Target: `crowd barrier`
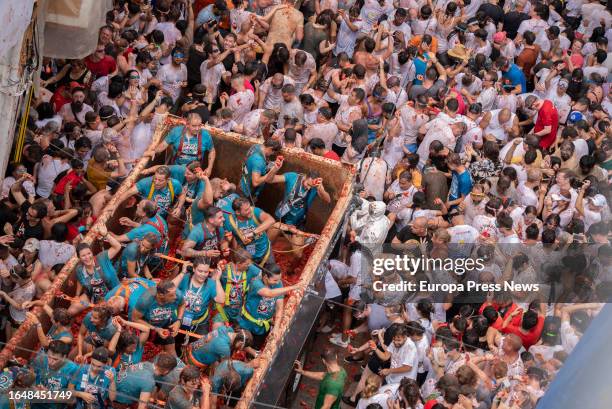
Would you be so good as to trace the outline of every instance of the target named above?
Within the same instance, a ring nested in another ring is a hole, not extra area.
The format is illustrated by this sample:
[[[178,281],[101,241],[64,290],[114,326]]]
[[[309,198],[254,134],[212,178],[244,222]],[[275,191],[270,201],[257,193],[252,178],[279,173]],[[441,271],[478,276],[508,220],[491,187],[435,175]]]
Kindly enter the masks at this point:
[[[332,202],[328,205],[317,199],[309,211],[305,231],[320,235],[307,262],[300,275],[300,290],[294,292],[287,297],[282,322],[275,324],[261,353],[260,365],[245,388],[241,399],[235,408],[244,409],[250,406],[255,397],[260,383],[266,374],[270,365],[283,341],[284,334],[293,323],[293,316],[304,295],[304,291],[316,276],[318,266],[323,260],[331,238],[340,226],[340,222],[350,203],[355,172],[355,167],[293,149],[283,149],[284,163],[280,173],[289,171],[304,172],[314,170],[323,178],[325,187],[332,197]],[[226,178],[235,183],[238,182],[247,152],[257,141],[239,134],[224,132],[218,129],[204,126],[211,134],[217,154],[212,176]],[[116,193],[104,209],[89,233],[85,236],[84,241],[92,246],[95,252],[102,250],[101,243],[93,232],[100,224],[105,224],[110,231],[120,234],[125,230],[118,222],[120,217],[133,215],[133,208],[120,207],[117,198],[139,180],[141,172],[151,165],[149,157],[139,159],[128,177],[124,180]],[[36,329],[30,321],[26,321],[19,328],[0,353],[0,370],[14,357],[22,358],[28,361],[38,344]],[[75,268],[79,260],[74,256],[64,267],[56,277],[51,287],[41,298],[43,303],[55,307],[68,307],[67,301],[60,298],[59,294],[73,295],[76,287]],[[272,214],[276,205],[281,199],[284,186],[272,184],[265,189],[257,206]],[[151,145],[157,145],[172,127],[184,123],[183,119],[169,116],[157,127]],[[49,319],[39,306],[30,311],[37,315],[45,330],[49,330],[50,324]]]

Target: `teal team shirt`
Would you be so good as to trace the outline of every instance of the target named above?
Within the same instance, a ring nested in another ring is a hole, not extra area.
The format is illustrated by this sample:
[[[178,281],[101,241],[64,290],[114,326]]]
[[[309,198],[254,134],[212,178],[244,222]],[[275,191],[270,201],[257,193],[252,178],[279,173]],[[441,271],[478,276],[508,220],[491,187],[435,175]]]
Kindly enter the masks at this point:
[[[152,233],[161,241],[160,246],[156,251],[164,254],[168,254],[168,228],[167,221],[159,214],[151,218],[148,218],[139,226],[132,229],[126,233],[127,238],[131,241],[143,239],[147,234]]]
[[[316,188],[310,188],[307,192],[303,192],[305,196],[301,207],[291,206],[290,205],[289,210],[282,218],[281,222],[296,226],[303,224],[308,210],[317,195],[317,191]],[[285,184],[284,199],[286,200],[291,194],[294,188],[300,189],[302,191],[307,190],[302,186],[295,187],[300,175],[294,172],[289,172],[282,175],[285,177]],[[277,219],[281,219],[278,209],[275,215]]]
[[[230,370],[229,364],[229,360],[223,360],[216,368],[212,377],[211,378],[211,387],[213,393],[220,393],[222,388],[223,377],[228,375]],[[231,360],[231,367],[240,375],[240,388],[244,387],[253,374],[254,369],[241,361],[235,360]]]
[[[134,352],[130,354],[126,353],[116,354],[113,358],[113,364],[116,368],[116,372],[120,372],[126,369],[131,365],[140,363],[142,360],[144,349],[143,345],[138,341],[136,348]]]
[[[144,269],[148,262],[152,260],[153,257],[157,258],[157,256],[154,256],[155,248],[150,252],[146,254],[141,253],[139,248],[141,243],[137,242],[132,242],[127,245],[122,252],[120,262],[121,279],[128,276],[128,262],[136,262],[136,274],[140,276],[144,276]]]
[[[109,366],[104,366],[102,370],[95,377],[91,373],[91,366],[87,364],[81,366],[77,371],[74,381],[71,383],[76,391],[89,393],[98,397],[104,403],[108,398],[109,393],[108,393],[111,383],[109,378],[107,378],[105,372],[110,370],[116,378],[116,374],[115,369]],[[87,408],[95,409],[102,409],[97,400]]]
[[[77,279],[90,299],[91,303],[95,304],[101,302],[109,290],[119,285],[119,281],[116,270],[108,256],[108,251],[104,251],[95,256],[96,262],[92,275],[88,273],[82,264],[77,265]]]
[[[128,367],[117,375],[117,396],[115,400],[119,403],[124,404],[132,404],[138,401],[141,393],[151,392],[155,389],[154,364],[150,362],[142,362]]]
[[[139,299],[136,304],[136,309],[143,314],[144,320],[154,326],[162,328],[166,328],[178,319],[178,309],[183,301],[183,295],[181,291],[177,289],[176,294],[176,298],[174,302],[166,304],[159,304],[153,294],[148,292],[144,293]]]
[[[240,188],[246,197],[252,196],[254,199],[260,194],[263,188],[263,184],[253,189],[253,179],[252,177],[253,173],[257,173],[263,177],[267,172],[268,163],[262,151],[262,145],[255,145],[250,149],[243,171],[240,181]]]
[[[258,294],[258,291],[266,287],[261,278],[257,277],[250,283],[245,303],[245,307],[249,314],[255,319],[270,320],[274,316],[276,305],[276,301],[283,298],[283,296],[273,297],[264,297]],[[264,326],[260,326],[241,315],[238,322],[241,327],[250,331],[256,335],[264,335],[266,331]],[[283,288],[282,284],[280,282],[269,288]]]
[[[125,284],[129,293],[129,296],[127,300],[127,308],[128,320],[133,320],[133,312],[136,308],[138,301],[142,298],[145,293],[154,293],[155,284],[153,281],[143,278],[133,278],[125,280]],[[107,301],[114,296],[121,296],[126,298],[126,290],[123,284],[119,284],[106,294],[105,299]]]
[[[210,333],[208,336],[197,341],[191,345],[191,352],[193,357],[201,364],[210,365],[213,363],[231,355],[231,343],[229,335],[235,331],[230,327],[222,326]]]
[[[153,177],[148,177],[138,181],[135,186],[136,186],[138,193],[141,197],[154,201],[158,207],[158,215],[164,218],[167,217],[168,213],[172,206],[172,205],[182,192],[182,185],[177,179],[170,178],[165,186],[159,190],[155,189],[153,182]]]
[[[253,216],[243,221],[236,216],[230,215],[229,220],[226,227],[230,230],[240,245],[250,253],[255,261],[263,260],[270,252],[270,240],[265,232],[258,235],[250,242],[246,245],[240,238],[240,236],[245,236],[256,229],[261,223],[261,216],[263,212],[260,208],[254,207],[253,210]]]
[[[109,319],[102,328],[99,328],[94,325],[92,321],[92,312],[90,311],[83,320],[83,324],[88,332],[84,342],[86,342],[93,345],[97,347],[104,346],[105,342],[110,341],[113,336],[116,332],[116,328],[112,323],[112,319]]]
[[[213,250],[211,249],[219,250],[220,240],[222,240],[225,233],[225,229],[221,226],[218,230],[209,230],[204,222],[194,225],[187,239],[195,242],[195,250]]]
[[[183,186],[187,188],[186,197],[190,199],[193,199],[203,193],[206,187],[205,181],[198,179],[191,183],[188,183],[185,176],[186,170],[186,165],[172,165],[169,166],[171,178],[175,179],[180,182]]]
[[[179,382],[180,373],[181,373],[185,366],[185,365],[181,359],[177,358],[177,364],[175,368],[166,375],[162,376],[158,376],[154,374],[154,378],[157,385],[158,389],[166,395],[168,395],[170,392]]]
[[[212,139],[208,131],[201,129],[199,136],[189,136],[183,135],[184,126],[177,126],[169,132],[165,139],[166,143],[171,147],[175,158],[174,165],[186,165],[195,160],[203,161],[209,151],[210,151],[214,148]],[[198,158],[198,151],[200,155]]]
[[[167,400],[166,407],[168,409],[191,409],[194,407],[199,408],[201,399],[201,391],[195,391],[191,400],[187,399],[182,386],[175,386],[170,393]]]
[[[186,327],[192,327],[196,325],[202,325],[209,319],[209,306],[213,301],[217,294],[215,281],[209,278],[198,288],[191,281],[191,277],[186,275],[179,284],[178,288],[184,295],[185,310],[182,324]]]
[[[66,358],[63,364],[59,369],[54,370],[49,367],[47,356],[45,352],[40,352],[34,359],[32,366],[35,373],[35,384],[45,387],[48,390],[55,390],[68,389],[68,385],[75,381],[77,372],[79,370],[79,366]],[[35,408],[56,409],[62,408],[66,405],[58,404],[48,404],[35,404],[31,407]]]
[[[227,266],[221,275],[220,280],[225,292],[226,299],[230,303],[224,306],[224,311],[229,319],[233,321],[237,320],[240,314],[246,293],[245,289],[248,289],[248,284],[255,278],[260,276],[261,271],[256,265],[252,264],[248,266],[247,271],[239,272],[234,268],[228,270]],[[233,266],[233,264],[229,264],[228,266]]]

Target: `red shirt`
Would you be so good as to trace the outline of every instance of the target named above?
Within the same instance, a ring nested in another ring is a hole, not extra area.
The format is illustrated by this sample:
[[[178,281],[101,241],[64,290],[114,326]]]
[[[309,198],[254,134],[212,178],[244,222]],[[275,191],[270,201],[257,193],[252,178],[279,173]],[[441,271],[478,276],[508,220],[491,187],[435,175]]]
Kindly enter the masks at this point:
[[[340,161],[340,157],[333,151],[331,150],[327,152],[322,156],[325,158],[334,160],[339,161]]]
[[[533,131],[536,133],[542,130],[547,126],[551,126],[551,132],[540,137],[539,146],[544,149],[549,148],[554,142],[556,138],[559,121],[558,113],[552,102],[549,100],[545,100],[542,106],[538,112],[538,117]]]
[[[68,229],[67,240],[71,242],[80,234],[79,231],[79,227],[82,226],[86,226],[86,221],[87,219],[85,217],[80,220],[76,222],[68,223],[67,225]],[[92,225],[94,224],[97,219],[96,217],[92,217]]]
[[[494,328],[500,330],[503,322],[508,315],[518,308],[518,304],[512,303],[506,310],[502,316],[498,316],[497,320],[491,325]],[[484,303],[479,309],[479,314],[482,315],[484,310],[487,306],[492,306],[498,313],[500,308],[496,303],[489,303],[491,304]],[[521,314],[514,316],[511,321],[511,324],[516,325],[520,325],[521,318]]]
[[[521,326],[511,323],[502,331],[505,333],[509,333],[514,334],[520,337],[523,345],[527,351],[531,346],[536,344],[540,338],[544,323],[544,317],[538,316],[537,324],[530,331],[526,333],[521,330]]]
[[[54,189],[53,193],[57,195],[64,195],[65,186],[69,183],[71,184],[72,188],[76,187],[84,179],[84,175],[78,176],[75,171],[71,170],[63,177],[59,180]]]
[[[50,101],[52,103],[53,107],[55,113],[59,112],[63,105],[72,101],[70,97],[64,97],[63,95],[63,91],[67,88],[65,85],[61,85],[63,86],[58,87],[52,97]]]
[[[107,55],[103,58],[97,62],[92,61],[91,56],[86,57],[84,61],[87,67],[92,73],[96,78],[98,78],[109,75],[111,73],[116,70],[116,64],[115,59]]]

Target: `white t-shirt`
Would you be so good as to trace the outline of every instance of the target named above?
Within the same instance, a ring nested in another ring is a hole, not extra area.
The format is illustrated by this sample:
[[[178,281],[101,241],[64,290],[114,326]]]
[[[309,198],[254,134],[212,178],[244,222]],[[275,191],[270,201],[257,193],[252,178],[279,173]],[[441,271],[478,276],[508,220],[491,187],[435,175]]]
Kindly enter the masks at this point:
[[[50,155],[45,155],[40,163],[37,164],[37,182],[36,193],[43,198],[48,198],[52,191],[54,184],[54,179],[63,171],[71,169],[70,165],[61,161],[60,159],[53,159]]]
[[[64,121],[65,122],[73,122],[77,121],[81,124],[85,124],[85,115],[89,112],[95,111],[90,105],[84,103],[81,111],[76,114],[76,119],[72,111],[71,104],[66,102],[60,109],[59,113]]]
[[[386,178],[389,168],[388,164],[381,158],[366,158],[362,163],[360,175],[364,188],[368,195],[372,195],[379,201],[383,201],[384,190]]]
[[[589,209],[589,205],[585,202],[583,211],[584,211],[583,219],[585,227],[585,232],[586,230],[587,232],[591,225],[599,222],[602,221],[602,213],[598,211],[593,211]]]
[[[476,241],[479,236],[479,231],[472,226],[466,224],[464,225],[458,225],[450,227],[447,230],[450,235],[450,243],[453,244],[476,243]]]
[[[498,237],[498,230],[496,226],[496,218],[492,216],[488,215],[478,215],[473,218],[472,226],[482,235],[486,237]]]
[[[588,144],[584,139],[575,139],[573,142],[575,149],[575,154],[576,158],[578,161],[584,156],[588,155],[589,151]]]
[[[178,68],[171,64],[166,64],[160,68],[157,74],[157,78],[162,84],[162,88],[167,91],[168,91],[174,103],[180,94],[181,90],[181,82],[187,82],[187,67],[182,63]]]
[[[417,348],[413,341],[409,338],[407,338],[405,343],[401,347],[397,348],[393,342],[387,347],[388,350],[391,354],[391,363],[390,365],[391,369],[406,366],[411,366],[411,369],[405,372],[399,373],[392,373],[386,376],[386,380],[388,384],[398,383],[405,377],[416,380],[418,365],[418,353]]]
[[[452,151],[454,150],[456,139],[449,125],[440,123],[440,126],[431,126],[427,132],[423,140],[417,149],[417,153],[420,157],[418,166],[420,170],[423,168],[429,158],[429,147],[434,140],[438,140],[447,148]],[[429,123],[435,122],[433,121]]]
[[[151,123],[141,122],[134,128],[131,134],[131,143],[133,151],[134,158],[141,158],[148,147],[151,143],[154,131],[151,125]]]
[[[365,22],[360,20],[354,21],[351,23],[357,27],[357,31],[352,31],[348,26],[344,20],[340,24],[337,37],[336,46],[334,52],[335,56],[342,52],[346,52],[351,59],[353,54],[357,38],[359,34],[364,28],[366,24]]]
[[[177,40],[179,40],[182,36],[180,31],[176,27],[174,23],[170,22],[162,22],[157,24],[155,28],[161,31],[164,35],[164,41],[172,47],[173,47]]]
[[[560,329],[561,341],[563,348],[568,354],[572,352],[575,347],[579,342],[580,338],[576,333],[569,323],[570,322],[564,321],[561,325]]]
[[[401,31],[404,37],[404,41],[407,42],[411,37],[411,29],[408,23],[404,22],[400,26],[396,26],[393,22],[395,12],[393,15],[388,16],[387,20],[384,21],[380,24],[388,29],[391,34],[397,31]]]
[[[264,81],[260,88],[261,95],[265,94],[265,98],[263,104],[263,108],[272,110],[279,111],[283,103],[282,94],[281,88],[275,89],[272,85],[272,77],[270,77]],[[295,84],[294,80],[289,77],[285,75],[282,85]]]
[[[21,287],[17,287],[8,293],[10,297],[14,299],[18,303],[22,303],[26,301],[32,301],[36,293],[36,288],[35,284],[31,281],[27,282],[29,283]],[[9,305],[9,311],[12,319],[17,322],[21,323],[21,322],[25,321],[27,309],[16,309],[13,305]]]
[[[254,93],[249,89],[244,90],[244,91],[231,95],[228,102],[228,108],[232,110],[233,114],[233,118],[236,122],[240,124],[246,115],[251,109],[254,103],[255,99]]]
[[[9,195],[10,189],[16,182],[16,178],[9,176],[4,179],[2,183],[1,198],[7,198]],[[26,191],[29,196],[35,196],[35,189],[34,185],[30,180],[26,180],[21,184]]]
[[[206,98],[207,102],[212,102],[217,96],[218,90],[218,86],[222,78],[222,75],[227,71],[222,63],[219,63],[209,68],[207,66],[208,60],[205,60],[200,66],[201,79],[201,83],[205,86],[206,90]]]
[[[534,345],[529,348],[529,352],[535,356],[538,354],[542,355],[542,358],[546,361],[553,359],[554,353],[560,351],[564,349],[562,345],[549,346],[547,345]]]
[[[325,149],[330,150],[335,139],[338,133],[338,128],[336,124],[332,121],[325,123],[317,123],[307,127],[304,134],[304,138],[309,141],[314,138],[318,138],[322,139],[325,144]]]
[[[316,70],[316,63],[313,56],[309,53],[305,53],[306,55],[306,60],[303,66],[300,67],[295,64],[295,56],[291,55],[289,59],[289,65],[288,76],[295,81],[296,95],[300,95],[304,86],[305,86],[309,79],[312,72]]]
[[[75,247],[68,243],[61,243],[51,240],[41,240],[40,243],[39,259],[44,269],[49,269],[58,264],[66,264],[75,254]]]
[[[329,269],[326,273],[325,278],[325,288],[326,290],[325,299],[331,299],[336,297],[341,296],[341,291],[337,283],[333,277]]]
[[[401,128],[404,144],[413,144],[417,143],[418,131],[420,127],[429,121],[429,117],[423,113],[419,113],[412,107],[406,104],[400,109]]]
[[[519,204],[522,206],[537,206],[538,202],[538,196],[532,188],[526,186],[524,181],[517,186],[517,191],[519,198]]]

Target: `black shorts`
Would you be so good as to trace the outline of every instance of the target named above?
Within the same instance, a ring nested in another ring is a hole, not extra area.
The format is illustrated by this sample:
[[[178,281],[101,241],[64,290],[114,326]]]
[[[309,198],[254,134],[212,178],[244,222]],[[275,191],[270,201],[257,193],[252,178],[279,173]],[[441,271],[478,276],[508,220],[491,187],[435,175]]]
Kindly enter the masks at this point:
[[[264,344],[267,336],[269,333],[269,331],[264,334],[260,335],[252,334],[253,336],[253,346],[254,348],[259,350]]]
[[[383,361],[374,353],[369,360],[367,364],[368,367],[373,373],[378,375],[378,372],[382,369],[386,369],[390,368],[390,360],[386,361]]]
[[[342,304],[344,300],[342,294],[340,295],[327,300],[325,300],[326,307],[330,310],[334,310],[340,306],[337,304]]]
[[[339,146],[334,143],[333,145],[332,143],[332,151],[333,151],[340,157],[342,157],[344,153],[347,148],[346,146],[344,147]]]

